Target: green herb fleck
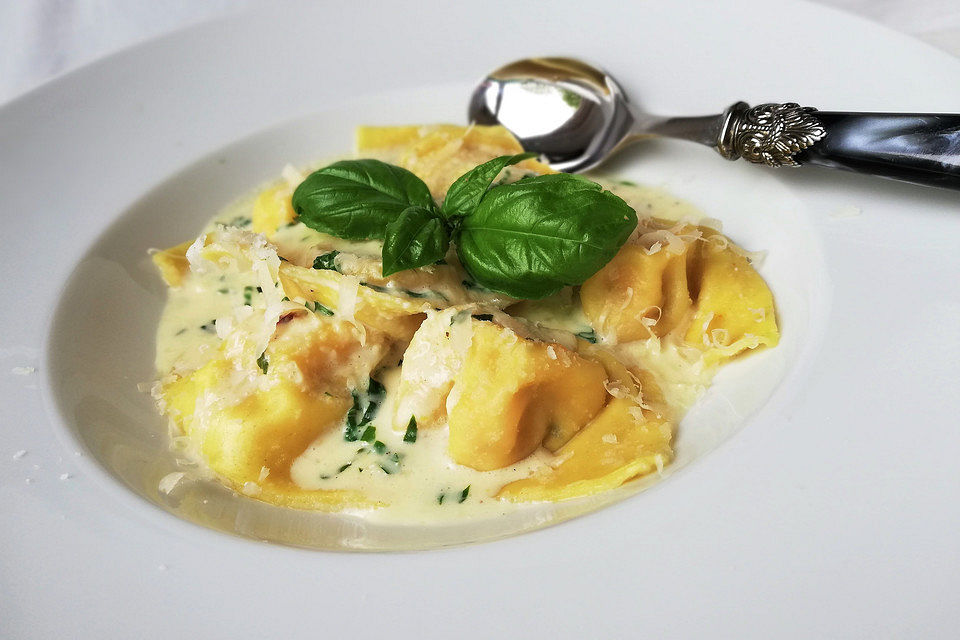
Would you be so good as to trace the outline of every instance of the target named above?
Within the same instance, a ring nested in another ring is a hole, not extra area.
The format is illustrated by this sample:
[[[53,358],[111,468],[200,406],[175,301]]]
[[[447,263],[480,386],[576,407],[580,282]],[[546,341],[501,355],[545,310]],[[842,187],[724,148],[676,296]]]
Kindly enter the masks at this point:
[[[431,291],[421,292],[414,291],[407,289],[403,289],[401,292],[409,297],[418,299],[434,297],[445,298],[443,295],[438,292]]]
[[[403,441],[409,443],[415,443],[417,439],[418,428],[415,416],[411,416],[410,420],[407,426],[405,433],[403,437]]]
[[[459,323],[463,321],[471,315],[469,309],[464,309],[457,312],[451,316],[450,325],[452,326]]]
[[[370,378],[368,384],[367,391],[367,395],[378,400],[382,400],[386,392],[385,387],[377,380],[373,378]]]
[[[493,320],[493,315],[488,313],[482,314],[475,314],[471,317],[480,321],[489,321]]]
[[[334,311],[325,306],[316,300],[314,303],[314,311],[323,315],[328,316],[334,316]]]
[[[314,269],[323,270],[330,270],[339,271],[334,260],[341,253],[338,251],[331,251],[318,256],[314,259],[313,266]]]
[[[353,404],[347,413],[344,434],[344,439],[349,442],[360,440],[372,443],[375,439],[375,428],[370,424],[374,419],[385,396],[385,390],[382,384],[371,377],[366,390],[362,395],[356,391],[352,392]]]
[[[468,486],[464,488],[462,492],[459,494],[458,503],[462,503],[467,500],[469,493],[470,489],[470,485],[468,485]]]
[[[597,338],[594,329],[590,329],[588,330],[582,331],[576,334],[576,336],[591,343],[597,343]]]
[[[338,471],[337,472],[338,474],[341,473],[352,466],[353,462],[348,462],[339,467]]]
[[[441,505],[442,505],[446,496],[446,494],[442,492],[437,496],[437,503]]]
[[[268,372],[269,362],[269,356],[264,352],[257,358],[257,365],[261,370],[264,375]]]
[[[399,472],[401,468],[401,464],[402,456],[397,453],[392,453],[381,461],[378,466],[387,474],[391,475]]]
[[[376,455],[381,455],[386,453],[387,449],[386,445],[381,441],[377,440],[372,444],[372,449]]]
[[[320,314],[327,316],[334,316],[334,311],[333,311],[318,301],[307,301],[303,304],[307,309]]]
[[[367,399],[367,404],[361,422],[366,424],[373,421],[385,396],[385,389],[381,383],[370,377],[366,393]]]
[[[244,305],[248,306],[252,306],[252,297],[254,290],[254,286],[245,286],[243,295],[244,299]]]
[[[229,289],[225,288],[219,288],[217,292],[221,294],[225,294],[229,293]]]
[[[349,442],[354,442],[360,439],[363,432],[360,420],[362,413],[361,397],[357,392],[353,392],[352,396],[353,400],[353,405],[348,411],[346,417],[346,422],[344,432],[344,439]]]
[[[200,326],[200,329],[209,333],[216,333],[215,322],[214,318],[207,323]]]

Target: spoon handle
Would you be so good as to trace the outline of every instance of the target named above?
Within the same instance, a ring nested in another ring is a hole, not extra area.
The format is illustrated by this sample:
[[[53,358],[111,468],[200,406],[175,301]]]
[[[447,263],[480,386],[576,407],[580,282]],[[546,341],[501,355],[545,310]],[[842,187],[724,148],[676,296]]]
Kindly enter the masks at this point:
[[[774,166],[819,165],[927,185],[960,190],[960,114],[921,114],[825,112],[791,103],[760,105],[752,108],[741,102],[732,106],[724,113],[716,148],[727,159],[744,158],[752,162]]]
[[[801,164],[818,165],[847,170],[926,185],[960,189],[960,114],[909,114],[816,112],[826,131],[825,138],[796,156]]]

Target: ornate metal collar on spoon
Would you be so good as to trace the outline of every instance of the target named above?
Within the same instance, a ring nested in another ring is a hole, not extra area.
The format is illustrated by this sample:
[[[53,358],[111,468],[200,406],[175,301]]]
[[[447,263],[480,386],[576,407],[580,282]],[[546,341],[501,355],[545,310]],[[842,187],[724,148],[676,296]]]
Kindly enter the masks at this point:
[[[719,115],[692,117],[661,117],[639,112],[630,103],[614,77],[579,60],[564,58],[530,58],[511,63],[489,74],[474,91],[469,104],[469,121],[481,124],[502,124],[516,136],[525,149],[540,153],[555,170],[574,172],[590,169],[624,146],[645,138],[666,137],[693,141],[715,148],[724,158],[774,166],[822,165],[927,185],[960,189],[960,114],[910,114],[826,112],[792,103],[769,103],[752,107],[739,101]]]

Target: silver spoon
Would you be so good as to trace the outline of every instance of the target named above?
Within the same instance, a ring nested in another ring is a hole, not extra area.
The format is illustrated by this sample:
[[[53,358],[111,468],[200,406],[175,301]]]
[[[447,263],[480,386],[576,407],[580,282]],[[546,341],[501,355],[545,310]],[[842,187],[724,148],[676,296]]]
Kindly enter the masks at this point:
[[[501,67],[484,78],[472,93],[468,112],[470,122],[502,125],[512,132],[526,150],[540,153],[551,168],[572,173],[592,168],[623,147],[645,138],[664,137],[686,140],[712,147],[728,160],[742,159],[774,167],[816,164],[923,184],[960,189],[960,114],[828,113],[793,103],[769,103],[752,107],[739,101],[720,114],[694,117],[661,117],[637,111],[613,76],[581,61],[569,58],[526,58]]]

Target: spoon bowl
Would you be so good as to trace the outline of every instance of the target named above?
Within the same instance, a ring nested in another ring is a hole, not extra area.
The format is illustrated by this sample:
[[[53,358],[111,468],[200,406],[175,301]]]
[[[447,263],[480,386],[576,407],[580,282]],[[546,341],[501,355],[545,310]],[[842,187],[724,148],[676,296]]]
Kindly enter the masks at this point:
[[[609,74],[580,61],[567,58],[530,58],[511,63],[494,71],[482,80],[471,95],[468,114],[471,122],[488,125],[499,124],[511,131],[525,149],[540,154],[550,166],[560,171],[573,172],[586,170],[600,163],[628,134],[634,122],[634,115],[620,86]]]

